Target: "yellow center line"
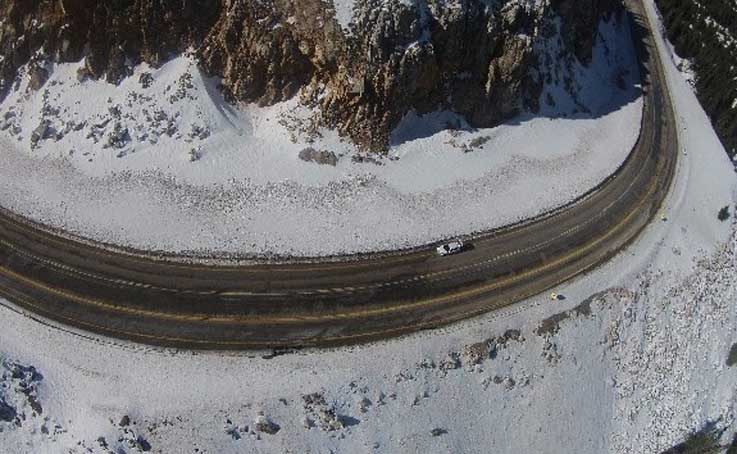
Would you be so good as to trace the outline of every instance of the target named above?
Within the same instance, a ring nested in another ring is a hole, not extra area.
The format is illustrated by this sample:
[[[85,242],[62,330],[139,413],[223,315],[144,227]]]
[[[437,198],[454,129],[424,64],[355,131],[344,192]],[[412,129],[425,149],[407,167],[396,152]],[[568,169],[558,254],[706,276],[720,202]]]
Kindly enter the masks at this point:
[[[633,218],[648,200],[656,185],[652,183],[641,202],[615,226],[604,235],[576,250],[542,266],[486,285],[444,296],[420,301],[398,304],[385,307],[331,314],[288,316],[213,316],[205,314],[175,314],[112,304],[95,299],[89,299],[67,291],[55,288],[21,275],[1,265],[0,273],[14,280],[63,298],[86,305],[131,315],[186,322],[203,321],[217,323],[251,325],[272,324],[289,324],[338,320],[348,320],[385,315],[408,310],[438,305],[481,295],[559,266],[591,250],[613,235]]]
[[[339,269],[371,268],[375,263],[350,258],[354,256],[346,256],[349,260],[338,260],[321,264],[299,263],[260,263],[252,259],[243,259],[244,262],[257,262],[252,264],[239,266],[232,265],[224,266],[204,266],[194,263],[178,263],[155,258],[152,252],[150,257],[139,256],[125,249],[75,236],[68,233],[64,235],[54,232],[54,229],[16,214],[0,206],[0,214],[3,222],[11,223],[20,229],[42,238],[41,243],[53,243],[66,251],[71,242],[75,247],[90,250],[94,253],[104,255],[109,257],[122,256],[127,260],[134,263],[155,266],[163,264],[169,268],[191,272],[216,270],[221,271],[238,271],[246,267],[249,272],[262,273],[285,272],[285,273],[302,272],[332,271]],[[424,245],[415,250],[395,252],[388,251],[383,253],[384,257],[380,257],[382,266],[389,264],[395,265],[407,262],[420,261],[433,256],[430,250],[430,245]],[[218,258],[213,258],[212,262],[217,262]]]
[[[624,228],[637,215],[641,214],[644,205],[651,202],[649,199],[657,187],[657,180],[653,179],[646,192],[637,205],[619,222],[602,236],[554,260],[536,268],[481,286],[440,297],[431,298],[426,300],[398,304],[386,307],[312,316],[239,316],[227,317],[221,316],[172,314],[111,304],[100,300],[85,298],[76,294],[50,286],[17,273],[0,265],[0,274],[32,287],[43,290],[51,294],[87,305],[137,316],[144,316],[181,321],[203,321],[220,323],[265,324],[263,323],[284,324],[338,320],[348,320],[390,314],[395,312],[433,306],[468,298],[476,297],[570,262],[592,250]],[[85,326],[95,331],[122,334],[126,337],[202,345],[246,346],[263,346],[265,341],[215,341],[135,333],[101,326],[54,312],[50,317],[65,320],[71,325]],[[345,335],[319,338],[320,342],[345,341],[351,339],[366,338],[393,333],[405,332],[427,326],[433,326],[443,322],[427,321],[405,326]],[[450,316],[453,320],[463,318],[486,311],[492,307],[498,308],[539,292],[532,290],[527,290],[504,299],[464,312],[459,312]],[[24,306],[31,307],[40,313],[50,314],[50,310],[17,294],[19,292],[0,288],[0,293]],[[598,264],[598,259],[568,273],[558,283],[563,282]],[[277,341],[268,341],[270,345],[292,344],[296,341]],[[661,70],[657,74],[662,80],[662,62],[658,61]],[[663,102],[672,109],[668,98]],[[625,241],[631,240],[633,237],[624,237]],[[310,269],[301,267],[302,272]],[[304,342],[310,344],[310,339]]]

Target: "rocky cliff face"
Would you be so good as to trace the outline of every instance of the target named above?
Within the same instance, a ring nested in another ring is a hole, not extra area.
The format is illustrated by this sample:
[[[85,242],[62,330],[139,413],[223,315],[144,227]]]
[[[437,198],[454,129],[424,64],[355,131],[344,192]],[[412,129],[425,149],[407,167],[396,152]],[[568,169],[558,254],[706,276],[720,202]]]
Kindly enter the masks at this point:
[[[0,0],[0,98],[13,82],[19,67],[31,62],[32,87],[42,87],[46,77],[43,61],[86,61],[79,77],[103,78],[114,84],[130,74],[133,66],[143,61],[155,66],[188,49],[195,51],[202,70],[222,78],[222,89],[230,100],[268,105],[297,96],[315,108],[314,124],[336,129],[366,150],[385,150],[391,131],[406,113],[414,109],[420,113],[447,108],[465,116],[472,126],[492,126],[522,110],[536,110],[546,69],[535,49],[542,40],[560,40],[560,57],[576,57],[583,63],[589,62],[599,20],[621,7],[617,0],[357,0],[352,4],[333,4],[319,0],[47,0]],[[351,23],[341,23],[335,7],[352,8]]]
[[[116,83],[130,73],[130,67],[142,61],[158,66],[174,54],[201,43],[220,13],[219,3],[205,0],[117,0],[113,1],[91,0],[0,0],[0,54],[3,58],[0,64],[0,74],[6,83],[12,80],[18,67],[41,56],[64,62],[78,61],[85,57],[87,75]]]

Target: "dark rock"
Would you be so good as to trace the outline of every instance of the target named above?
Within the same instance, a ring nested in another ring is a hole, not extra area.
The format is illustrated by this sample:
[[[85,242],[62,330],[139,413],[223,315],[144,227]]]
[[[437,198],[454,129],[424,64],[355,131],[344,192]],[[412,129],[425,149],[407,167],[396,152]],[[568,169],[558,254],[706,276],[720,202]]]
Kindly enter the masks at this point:
[[[143,72],[139,77],[139,82],[142,88],[147,89],[153,84],[154,79],[151,73],[147,72]]]
[[[366,154],[356,154],[352,156],[352,162],[356,163],[367,164],[371,164],[379,166],[385,165],[382,161],[373,156]]]
[[[234,427],[230,427],[226,428],[226,434],[230,435],[233,440],[240,440],[241,438],[240,429],[236,426],[232,426]]]
[[[321,408],[317,414],[317,423],[321,430],[328,431],[334,431],[338,430],[343,429],[345,425],[343,418],[339,417],[333,408]]]
[[[469,147],[472,148],[480,148],[492,139],[488,136],[481,136],[471,140],[469,143]]]
[[[137,447],[142,451],[147,452],[151,451],[151,446],[149,442],[142,437],[138,435],[136,442]]]
[[[40,415],[43,414],[43,409],[41,404],[36,396],[32,394],[28,394],[27,396],[27,400],[31,408],[36,415]]]
[[[351,427],[360,424],[360,420],[354,417],[346,415],[339,415],[339,419],[343,427]]]
[[[521,335],[520,331],[516,329],[510,329],[506,331],[505,330],[504,337],[505,339],[510,340],[519,340]]]
[[[314,427],[314,421],[310,418],[306,416],[303,419],[303,427],[308,430]]]
[[[34,91],[40,90],[45,84],[48,80],[49,74],[47,70],[39,65],[35,64],[29,68],[29,88]]]
[[[197,147],[195,148],[191,148],[188,155],[189,156],[189,160],[190,162],[194,162],[198,161],[201,157],[201,148]]]
[[[507,390],[511,390],[516,385],[516,381],[512,378],[511,377],[507,377],[504,381],[505,387]]]
[[[733,343],[731,347],[727,357],[726,364],[728,367],[732,367],[736,365],[737,365],[737,343]]]
[[[204,140],[210,136],[211,133],[208,127],[197,125],[192,125],[188,136],[192,139]]]
[[[299,158],[304,161],[309,162],[313,162],[317,164],[324,165],[336,166],[338,161],[337,156],[332,152],[324,150],[317,150],[308,147],[304,149],[299,152]]]
[[[108,108],[108,112],[113,119],[116,120],[120,120],[122,115],[122,109],[120,105],[116,105]]]
[[[50,126],[50,122],[47,120],[41,120],[40,124],[36,128],[32,133],[30,139],[32,149],[35,149],[38,145],[40,141],[45,140],[53,136],[55,132],[53,128]]]
[[[201,64],[208,73],[223,77],[223,87],[226,98],[254,102],[260,105],[268,105],[291,98],[303,86],[310,80],[315,69],[304,51],[310,52],[311,43],[322,34],[319,28],[313,28],[309,31],[316,36],[303,44],[295,29],[303,20],[313,24],[320,18],[325,22],[324,6],[317,0],[301,1],[287,4],[284,9],[295,9],[288,12],[270,0],[260,3],[241,0],[227,2],[226,7],[220,9],[219,18],[209,33],[199,53]],[[296,21],[292,26],[283,22],[291,11],[295,13]]]
[[[306,409],[311,409],[317,406],[323,406],[327,405],[327,401],[322,393],[315,392],[310,394],[304,395],[302,397],[305,410]]]
[[[440,428],[433,428],[430,433],[431,433],[432,436],[437,437],[448,433],[446,429]]]
[[[0,421],[9,422],[14,421],[17,415],[15,408],[9,405],[0,397]]]
[[[128,415],[124,415],[120,420],[118,424],[121,427],[127,427],[130,425],[131,421],[129,416]]]
[[[457,369],[461,366],[461,362],[459,357],[457,353],[452,353],[446,358],[441,361],[439,366],[441,370],[452,370]]]
[[[489,343],[485,341],[473,344],[467,345],[463,348],[461,355],[465,364],[471,366],[479,364],[483,361],[491,357],[491,353],[492,349]]]
[[[364,397],[359,402],[358,406],[361,413],[365,413],[369,410],[372,405],[372,403],[368,398]]]
[[[281,428],[279,425],[264,416],[259,416],[255,421],[254,426],[256,431],[259,432],[268,434],[273,435],[279,432]]]
[[[131,140],[128,128],[124,126],[119,122],[116,122],[113,127],[113,129],[108,135],[106,147],[118,149],[124,148]]]

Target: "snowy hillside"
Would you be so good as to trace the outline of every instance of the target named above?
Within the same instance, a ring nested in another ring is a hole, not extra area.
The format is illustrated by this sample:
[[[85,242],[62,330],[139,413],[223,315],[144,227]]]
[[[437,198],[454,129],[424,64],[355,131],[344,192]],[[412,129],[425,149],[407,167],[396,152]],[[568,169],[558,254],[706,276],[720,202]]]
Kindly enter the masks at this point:
[[[673,42],[676,51],[683,59],[681,68],[691,73],[694,86],[698,97],[708,114],[728,153],[734,158],[737,154],[737,64],[737,3],[732,0],[699,1],[695,0],[658,0],[657,3],[663,15],[665,27],[664,31]]]
[[[664,208],[669,220],[652,224],[631,247],[601,268],[557,290],[566,298],[553,303],[545,296],[446,329],[429,331],[382,343],[332,351],[256,352],[243,354],[185,353],[125,344],[39,323],[3,303],[0,313],[0,444],[10,452],[27,453],[193,452],[204,453],[270,452],[477,453],[496,452],[658,454],[680,443],[699,430],[713,428],[724,446],[732,442],[737,428],[737,362],[737,223],[734,216],[737,183],[721,146],[695,96],[669,57],[665,41],[657,40],[674,100],[683,150],[674,187]],[[716,214],[726,205],[732,217],[721,222]],[[652,2],[647,2],[651,21],[657,20]]]
[[[26,67],[33,90],[43,89],[55,64],[81,63],[76,71],[80,79],[104,80],[117,85],[134,74],[142,62],[157,67],[186,53],[207,75],[219,77],[218,90],[230,101],[270,106],[299,97],[300,104],[309,107],[310,125],[332,128],[368,152],[386,152],[390,133],[408,113],[449,110],[463,115],[473,127],[494,127],[526,110],[538,112],[543,82],[561,73],[543,62],[539,46],[553,42],[559,47],[554,59],[568,67],[576,60],[589,66],[600,20],[610,20],[622,11],[621,3],[611,0],[577,0],[506,2],[478,0],[415,1],[397,0],[318,0],[274,1],[224,0],[172,2],[137,0],[122,2],[87,0],[83,3],[4,1],[0,8],[0,101],[13,89],[19,72]]]
[[[157,70],[142,64],[118,86],[77,77],[83,63],[48,64],[49,79],[39,92],[28,89],[31,79],[25,72],[0,107],[3,146],[0,155],[0,201],[7,208],[43,222],[97,240],[148,249],[244,254],[323,255],[410,247],[445,238],[493,228],[544,212],[576,198],[609,176],[625,159],[637,139],[642,106],[639,90],[639,78],[626,21],[602,23],[590,66],[555,67],[542,93],[539,114],[525,114],[496,128],[475,129],[453,112],[441,111],[420,116],[411,111],[393,132],[387,157],[365,154],[330,130],[311,124],[310,110],[294,99],[268,107],[225,104],[214,79],[205,78],[189,56],[178,57]],[[561,52],[557,44],[549,43],[540,51],[552,57]]]

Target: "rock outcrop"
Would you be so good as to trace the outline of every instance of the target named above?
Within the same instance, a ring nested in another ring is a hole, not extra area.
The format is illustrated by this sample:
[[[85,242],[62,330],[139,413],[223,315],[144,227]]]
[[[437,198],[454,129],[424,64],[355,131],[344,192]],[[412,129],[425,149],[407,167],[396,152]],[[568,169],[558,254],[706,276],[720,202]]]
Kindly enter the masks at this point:
[[[198,47],[211,28],[220,13],[220,3],[201,0],[137,0],[123,1],[77,0],[42,1],[0,0],[0,53],[4,58],[0,64],[0,74],[5,81],[12,80],[18,67],[36,57],[39,51],[57,61],[72,62],[85,58],[85,71],[90,77],[104,78],[113,84],[130,74],[130,67],[142,61],[156,66],[164,62],[173,55],[193,46]]]
[[[332,4],[318,0],[130,0],[126,1],[72,0],[47,1],[0,0],[0,100],[15,78],[19,67],[35,61],[34,87],[42,87],[46,77],[43,61],[84,61],[79,78],[90,77],[116,83],[130,75],[133,66],[143,61],[157,67],[173,55],[193,49],[204,72],[223,78],[221,87],[229,100],[269,105],[299,95],[302,102],[315,107],[316,124],[336,129],[366,150],[379,151],[386,149],[392,129],[412,110],[422,113],[444,108],[463,115],[472,126],[490,127],[524,110],[536,111],[546,70],[536,50],[541,40],[559,40],[561,56],[589,63],[599,21],[622,6],[617,0],[419,0],[412,2],[396,0],[355,0],[351,24],[340,24]]]

